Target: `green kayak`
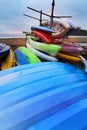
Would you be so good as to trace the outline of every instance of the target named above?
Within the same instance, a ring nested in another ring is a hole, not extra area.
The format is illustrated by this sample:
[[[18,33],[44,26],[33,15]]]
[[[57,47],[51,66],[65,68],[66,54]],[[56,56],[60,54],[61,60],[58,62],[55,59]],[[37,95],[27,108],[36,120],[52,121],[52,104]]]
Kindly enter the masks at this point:
[[[37,63],[42,61],[29,49],[25,47],[19,47],[18,49],[25,55],[28,61],[28,63]]]
[[[55,57],[61,49],[61,46],[53,44],[49,44],[41,42],[39,42],[38,43],[37,38],[30,36],[29,35],[28,40],[29,44],[34,48],[48,54]]]

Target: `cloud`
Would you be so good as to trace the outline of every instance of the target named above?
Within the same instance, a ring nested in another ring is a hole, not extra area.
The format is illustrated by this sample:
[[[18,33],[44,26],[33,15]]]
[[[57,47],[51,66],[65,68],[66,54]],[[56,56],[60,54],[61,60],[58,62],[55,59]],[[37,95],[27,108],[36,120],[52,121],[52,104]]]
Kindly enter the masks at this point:
[[[19,33],[23,31],[31,31],[31,26],[38,25],[39,23],[39,21],[23,16],[23,13],[25,13],[33,16],[39,18],[40,16],[41,15],[31,10],[27,9],[27,6],[34,8],[38,10],[43,10],[43,12],[50,14],[51,14],[51,8],[52,0],[48,0],[44,1],[40,0],[36,1],[38,0],[2,0],[4,1],[0,1],[0,31],[1,29],[0,33],[4,33],[8,32],[10,33],[19,32]],[[76,2],[72,0],[62,1],[64,0],[55,0],[55,9],[54,11],[55,15],[70,15],[72,16],[72,20],[76,22],[81,27],[86,29],[87,27],[87,22],[86,24],[87,18],[86,16],[87,8],[86,6],[87,4],[86,0],[77,0]],[[48,19],[48,17],[43,16],[43,18]]]

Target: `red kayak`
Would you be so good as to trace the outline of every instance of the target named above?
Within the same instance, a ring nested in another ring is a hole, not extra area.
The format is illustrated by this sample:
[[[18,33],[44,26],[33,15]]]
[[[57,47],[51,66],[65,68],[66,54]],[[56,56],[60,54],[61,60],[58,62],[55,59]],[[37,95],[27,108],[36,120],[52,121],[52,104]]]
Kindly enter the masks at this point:
[[[43,42],[48,43],[52,43],[52,37],[51,39],[50,34],[47,33],[42,31],[36,30],[32,30],[33,34],[37,37],[41,39]]]

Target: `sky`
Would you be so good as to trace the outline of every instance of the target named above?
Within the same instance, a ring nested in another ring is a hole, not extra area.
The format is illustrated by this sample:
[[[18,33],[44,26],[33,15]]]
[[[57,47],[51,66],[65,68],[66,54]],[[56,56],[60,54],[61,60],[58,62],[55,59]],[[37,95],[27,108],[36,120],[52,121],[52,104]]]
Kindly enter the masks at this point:
[[[39,13],[32,11],[27,8],[28,6],[38,10],[41,10],[46,13],[51,14],[51,8],[52,0],[0,0],[0,34],[20,34],[24,31],[30,32],[31,30],[31,26],[34,26],[39,25],[39,21],[32,19],[23,15],[23,14],[27,14],[38,18],[40,17]],[[83,29],[87,30],[87,0],[55,0],[55,4],[54,15],[59,16],[63,15],[64,16],[72,16],[72,18],[69,18],[72,20],[79,26]],[[49,21],[49,18],[45,16],[43,16],[43,19],[48,19]]]

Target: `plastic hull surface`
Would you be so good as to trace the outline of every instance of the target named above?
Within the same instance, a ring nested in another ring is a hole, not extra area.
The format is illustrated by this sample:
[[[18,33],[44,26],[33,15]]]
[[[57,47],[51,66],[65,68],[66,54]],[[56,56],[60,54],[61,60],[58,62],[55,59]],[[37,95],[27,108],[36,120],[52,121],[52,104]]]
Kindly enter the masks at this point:
[[[76,129],[81,130],[82,128],[86,128],[87,124],[87,86],[87,75],[86,75],[75,67],[68,64],[63,63],[59,62],[41,62],[43,63],[39,63],[30,65],[26,65],[15,67],[13,68],[15,69],[8,69],[7,71],[3,71],[2,75],[0,78],[0,129],[7,130],[5,129],[14,130],[27,130],[25,129],[31,130],[35,129],[40,130],[46,130],[50,129],[54,130],[56,129],[60,130],[64,128],[68,130],[71,129],[71,130]],[[80,120],[82,119],[83,121]]]

